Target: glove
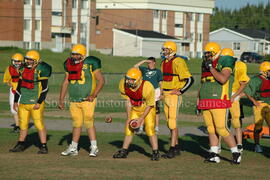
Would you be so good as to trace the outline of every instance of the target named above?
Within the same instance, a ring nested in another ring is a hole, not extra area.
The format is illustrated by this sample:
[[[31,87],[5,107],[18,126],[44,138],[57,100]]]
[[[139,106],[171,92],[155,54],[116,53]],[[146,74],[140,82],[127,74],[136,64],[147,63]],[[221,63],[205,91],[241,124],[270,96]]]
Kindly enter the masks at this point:
[[[204,67],[209,70],[210,70],[211,67],[213,67],[212,62],[211,60],[205,60],[204,63]]]

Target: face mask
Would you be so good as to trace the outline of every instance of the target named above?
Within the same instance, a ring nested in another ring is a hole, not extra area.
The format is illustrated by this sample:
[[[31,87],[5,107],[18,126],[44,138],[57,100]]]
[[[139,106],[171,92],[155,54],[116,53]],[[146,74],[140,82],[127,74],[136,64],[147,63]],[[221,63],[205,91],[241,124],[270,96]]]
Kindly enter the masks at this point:
[[[130,83],[129,81],[130,79],[126,77],[125,83],[128,88],[133,88],[133,89],[137,87],[136,82],[136,80],[134,80],[134,83]]]
[[[214,55],[210,52],[205,52],[203,56],[203,61],[207,61],[212,60],[213,56]]]

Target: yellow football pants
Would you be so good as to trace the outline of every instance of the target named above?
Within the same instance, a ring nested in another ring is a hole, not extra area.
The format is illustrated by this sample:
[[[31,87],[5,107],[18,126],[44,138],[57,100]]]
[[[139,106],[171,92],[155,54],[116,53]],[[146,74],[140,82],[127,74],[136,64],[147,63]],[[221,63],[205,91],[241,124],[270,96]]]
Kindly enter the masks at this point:
[[[29,121],[31,116],[34,122],[35,127],[39,130],[39,131],[44,129],[43,117],[44,107],[44,102],[43,102],[38,110],[35,110],[32,108],[36,105],[34,104],[19,104],[18,110],[19,120],[19,125],[21,130],[27,130],[28,128]]]
[[[235,100],[232,104],[232,107],[229,109],[231,114],[232,120],[232,124],[233,128],[241,128],[240,117],[240,105],[239,100]]]
[[[148,114],[144,120],[144,123],[146,135],[150,137],[151,136],[155,135],[155,123],[156,113],[156,109],[157,108],[153,107]],[[145,108],[145,106],[141,106],[143,107],[132,107],[130,114],[130,118],[132,119],[136,119],[140,117],[144,112]],[[126,136],[130,136],[134,134],[134,130],[128,125],[130,124],[126,124],[125,130],[125,134]]]
[[[79,102],[70,102],[70,110],[71,116],[73,120],[73,124],[72,122],[73,127],[77,128],[81,128],[84,123],[84,125],[86,128],[90,128],[94,126],[94,112],[96,104],[96,99],[92,102],[87,101]]]
[[[167,125],[170,130],[177,128],[177,119],[179,108],[181,104],[182,100],[182,96],[174,95],[170,95],[171,91],[165,91],[163,92],[164,98],[163,100],[164,104],[164,111],[167,122]]]
[[[270,105],[266,103],[261,103],[261,105],[259,107],[253,106],[254,116],[255,126],[255,130],[260,130],[262,127],[264,119],[266,121],[268,126],[270,127]]]
[[[203,110],[203,115],[205,123],[207,127],[208,133],[210,134],[214,134],[216,133],[223,137],[226,137],[230,135],[230,133],[227,127],[226,118],[226,109],[211,109],[207,110]]]

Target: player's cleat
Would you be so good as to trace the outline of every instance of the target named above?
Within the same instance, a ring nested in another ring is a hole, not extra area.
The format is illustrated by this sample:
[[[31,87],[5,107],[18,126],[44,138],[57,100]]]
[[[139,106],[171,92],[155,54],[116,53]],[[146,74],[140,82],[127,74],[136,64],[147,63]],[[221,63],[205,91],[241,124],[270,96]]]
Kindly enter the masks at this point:
[[[96,146],[90,146],[90,151],[89,156],[92,157],[96,157],[99,151],[98,147]]]
[[[181,155],[181,153],[179,145],[176,145],[174,148],[174,152],[175,156]]]
[[[23,152],[26,148],[25,142],[18,142],[13,148],[8,151],[10,152]]]
[[[76,147],[74,147],[70,144],[67,150],[63,151],[61,154],[61,155],[66,156],[74,156],[78,155],[78,151]]]
[[[151,158],[152,161],[159,161],[160,155],[158,150],[154,150]]]
[[[121,149],[117,151],[113,156],[113,158],[127,158],[128,154],[128,150],[126,149]]]
[[[48,154],[48,148],[46,144],[42,144],[39,151],[36,153],[41,154]]]
[[[244,152],[243,151],[243,147],[240,143],[238,146],[237,144],[237,148],[240,153]]]
[[[170,159],[175,157],[175,147],[170,147],[169,151],[161,156],[164,158],[166,158]]]
[[[220,157],[218,156],[219,155],[213,152],[210,152],[209,155],[204,161],[206,163],[210,162],[211,163],[220,163]]]
[[[232,164],[240,164],[241,160],[241,153],[237,152],[233,152],[235,153],[232,153]]]
[[[258,144],[256,144],[255,147],[255,152],[258,153],[262,153],[263,151],[262,147]]]

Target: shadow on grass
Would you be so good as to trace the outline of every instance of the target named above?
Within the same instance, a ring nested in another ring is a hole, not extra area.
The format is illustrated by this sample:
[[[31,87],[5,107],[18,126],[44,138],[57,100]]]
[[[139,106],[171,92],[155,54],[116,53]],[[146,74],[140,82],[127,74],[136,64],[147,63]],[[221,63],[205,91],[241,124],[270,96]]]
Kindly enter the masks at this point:
[[[79,141],[78,146],[78,150],[82,149],[81,148],[88,152],[89,152],[90,142],[89,137],[86,135],[81,135]],[[72,133],[69,133],[69,134],[62,136],[62,137],[58,143],[58,145],[62,146],[64,145],[69,146],[67,145],[71,144],[72,138]]]
[[[151,157],[151,153],[146,152],[145,149],[139,146],[134,144],[130,144],[129,149],[128,148],[129,152],[133,152],[136,151],[148,157]],[[117,140],[115,141],[109,142],[109,144],[110,144],[118,148],[118,149],[122,148],[123,141]]]
[[[27,149],[31,147],[32,146],[34,146],[38,148],[42,145],[41,144],[39,137],[38,132],[34,132],[32,133],[28,135],[27,134],[26,141],[26,148],[24,149]],[[47,141],[49,141],[52,136],[52,135],[47,134]]]
[[[251,142],[246,139],[243,139],[243,145],[244,151],[249,151],[254,152],[255,145],[254,142]],[[270,147],[263,145],[261,145],[261,146],[263,150],[263,152],[261,154],[266,157],[269,158],[270,158]],[[269,138],[266,139],[270,140]]]

